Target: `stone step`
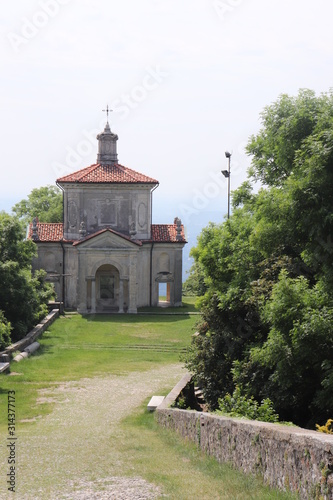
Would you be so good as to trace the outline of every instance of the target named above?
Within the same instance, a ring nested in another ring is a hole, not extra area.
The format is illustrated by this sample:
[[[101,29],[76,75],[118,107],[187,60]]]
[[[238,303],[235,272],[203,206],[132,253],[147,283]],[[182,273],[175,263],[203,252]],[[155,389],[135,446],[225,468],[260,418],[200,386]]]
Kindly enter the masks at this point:
[[[155,411],[156,409],[163,401],[165,399],[164,396],[152,396],[147,406],[147,410],[150,411]]]
[[[5,372],[9,371],[10,363],[8,362],[0,362],[0,373],[7,373]]]

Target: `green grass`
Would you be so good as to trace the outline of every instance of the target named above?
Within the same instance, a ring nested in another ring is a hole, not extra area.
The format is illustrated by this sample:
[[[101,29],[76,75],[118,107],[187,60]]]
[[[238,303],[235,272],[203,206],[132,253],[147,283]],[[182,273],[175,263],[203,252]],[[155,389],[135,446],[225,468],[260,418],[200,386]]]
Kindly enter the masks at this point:
[[[134,371],[144,371],[159,365],[178,362],[181,354],[190,342],[196,317],[187,314],[174,316],[168,315],[106,315],[82,316],[75,314],[60,317],[39,340],[41,347],[33,356],[20,362],[11,364],[11,372],[17,372],[16,376],[0,375],[0,408],[5,408],[8,389],[16,391],[18,419],[30,419],[47,413],[53,408],[51,404],[36,405],[37,394],[39,390],[64,381],[77,380],[83,377],[92,377],[107,374],[124,374]],[[0,432],[6,428],[6,412],[0,410]]]
[[[126,439],[117,445],[128,458],[131,467],[135,469],[135,474],[139,474],[148,480],[158,484],[173,498],[180,500],[185,500],[195,498],[205,499],[256,500],[281,500],[296,499],[296,496],[286,493],[273,490],[263,485],[262,478],[244,475],[227,464],[220,464],[214,459],[199,451],[195,445],[185,441],[173,432],[160,428],[156,422],[153,414],[147,413],[144,405],[136,413],[125,419],[122,423],[125,431]]]
[[[58,385],[62,382],[111,374],[125,375],[131,372],[145,371],[159,366],[179,362],[179,356],[190,342],[197,317],[187,310],[177,308],[177,313],[183,310],[184,314],[175,316],[162,314],[136,315],[101,315],[91,316],[69,315],[59,318],[40,339],[41,347],[33,356],[19,363],[11,364],[11,371],[18,374],[0,376],[0,432],[3,437],[7,434],[6,418],[7,390],[16,391],[16,421],[38,418],[35,422],[19,423],[19,432],[28,434],[30,429],[39,429],[37,421],[53,409],[53,403],[36,404],[40,390]],[[137,411],[122,422],[120,436],[114,436],[110,447],[115,446],[126,459],[123,465],[122,474],[140,476],[160,486],[169,498],[186,499],[190,498],[213,499],[290,499],[295,497],[270,490],[263,486],[260,479],[246,476],[205,456],[192,445],[184,442],[176,435],[158,426],[153,415],[144,411],[148,400]],[[167,394],[172,387],[164,387],[159,394]],[[184,306],[189,309],[193,307],[193,301]]]
[[[138,313],[146,312],[150,313],[167,314],[173,313],[180,314],[189,314],[194,313],[198,314],[198,310],[195,306],[196,300],[197,302],[197,297],[191,296],[183,298],[183,302],[181,307],[165,307],[161,306],[155,307],[143,307],[138,309]]]

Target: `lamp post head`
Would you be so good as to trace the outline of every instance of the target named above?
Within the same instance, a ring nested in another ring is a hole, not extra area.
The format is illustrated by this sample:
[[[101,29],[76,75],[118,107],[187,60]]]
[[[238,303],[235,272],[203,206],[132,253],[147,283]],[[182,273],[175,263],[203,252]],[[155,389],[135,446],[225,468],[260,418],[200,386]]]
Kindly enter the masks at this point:
[[[229,177],[229,173],[228,170],[222,170],[221,173],[222,173],[224,177],[228,178]]]
[[[227,151],[225,153],[226,158],[231,158],[231,153]]]

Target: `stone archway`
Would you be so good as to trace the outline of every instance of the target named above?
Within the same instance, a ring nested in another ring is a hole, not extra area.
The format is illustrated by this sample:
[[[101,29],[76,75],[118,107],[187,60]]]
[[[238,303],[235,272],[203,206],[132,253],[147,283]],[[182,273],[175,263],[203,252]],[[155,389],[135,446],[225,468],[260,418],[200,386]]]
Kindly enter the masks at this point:
[[[95,291],[96,295],[96,312],[119,312],[119,300],[120,278],[118,269],[112,265],[106,264],[101,266],[97,269],[95,277],[96,281]]]

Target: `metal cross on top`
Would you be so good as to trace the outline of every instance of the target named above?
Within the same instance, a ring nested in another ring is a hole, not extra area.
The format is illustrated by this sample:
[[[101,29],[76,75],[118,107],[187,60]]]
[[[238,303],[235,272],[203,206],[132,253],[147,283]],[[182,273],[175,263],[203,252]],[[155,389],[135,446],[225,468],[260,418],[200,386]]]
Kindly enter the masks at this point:
[[[107,116],[107,122],[108,124],[108,120],[109,112],[110,112],[114,111],[111,109],[110,110],[107,104],[106,109],[105,109],[101,111],[106,112]]]

